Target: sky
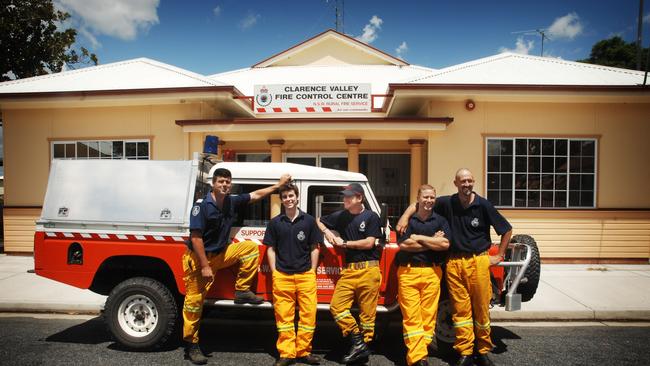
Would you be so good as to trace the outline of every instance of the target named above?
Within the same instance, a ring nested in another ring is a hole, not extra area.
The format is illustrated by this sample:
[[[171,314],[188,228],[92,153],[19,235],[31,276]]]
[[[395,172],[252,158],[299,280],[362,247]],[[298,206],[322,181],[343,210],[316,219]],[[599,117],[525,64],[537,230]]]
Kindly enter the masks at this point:
[[[639,0],[620,0],[474,1],[431,0],[425,1],[376,1],[344,0],[344,33],[364,41],[381,50],[404,59],[409,63],[438,69],[507,51],[540,55],[540,35],[517,32],[544,28],[550,39],[544,43],[544,55],[569,60],[587,58],[594,42],[617,35],[628,41],[636,40]],[[142,57],[153,59],[205,75],[247,67],[330,28],[335,28],[334,0],[309,0],[240,1],[231,0],[54,0],[55,6],[72,14],[68,24],[78,29],[77,46],[84,46],[96,54],[101,64]],[[650,42],[650,2],[645,1],[643,43],[646,48]]]

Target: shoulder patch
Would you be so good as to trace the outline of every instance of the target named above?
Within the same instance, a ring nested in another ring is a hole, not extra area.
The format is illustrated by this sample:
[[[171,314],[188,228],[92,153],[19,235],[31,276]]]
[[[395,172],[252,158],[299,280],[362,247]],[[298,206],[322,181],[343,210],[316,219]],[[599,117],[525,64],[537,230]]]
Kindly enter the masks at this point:
[[[192,216],[197,216],[200,212],[200,205],[195,205],[192,210]]]

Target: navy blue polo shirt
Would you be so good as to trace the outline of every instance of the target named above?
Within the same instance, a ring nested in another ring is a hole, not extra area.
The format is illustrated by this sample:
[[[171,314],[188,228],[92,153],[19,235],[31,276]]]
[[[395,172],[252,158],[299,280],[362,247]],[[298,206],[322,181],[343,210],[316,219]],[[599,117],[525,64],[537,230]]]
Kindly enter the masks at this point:
[[[382,235],[380,218],[375,212],[366,209],[359,214],[355,215],[346,210],[337,211],[329,215],[321,217],[320,220],[329,230],[336,230],[345,241],[351,241],[362,240],[371,237],[380,238]],[[371,249],[365,250],[347,248],[345,253],[346,263],[353,263],[380,259],[382,247],[375,245]]]
[[[400,243],[406,240],[412,234],[428,236],[434,236],[436,232],[443,231],[446,238],[451,238],[451,231],[447,220],[443,217],[432,211],[430,216],[423,220],[416,214],[410,217],[407,228],[403,235],[399,238],[398,242]],[[396,258],[397,264],[418,263],[428,264],[441,263],[445,260],[446,251],[434,251],[429,249],[421,252],[410,252],[401,250],[397,253]]]
[[[223,251],[230,242],[230,232],[239,212],[250,200],[250,194],[246,193],[238,195],[229,195],[224,198],[223,207],[220,209],[212,198],[210,191],[201,202],[197,202],[192,208],[190,215],[190,231],[201,231],[206,253],[213,253],[217,254]],[[188,247],[192,249],[191,242],[188,241]]]
[[[448,220],[451,228],[450,248],[450,252],[479,253],[483,252],[489,249],[491,245],[490,226],[493,226],[498,235],[502,235],[511,230],[512,226],[509,223],[494,207],[488,200],[476,194],[473,202],[467,208],[463,208],[457,193],[455,195],[438,197],[435,202],[434,211]]]
[[[302,273],[311,269],[311,251],[313,246],[318,245],[323,242],[323,237],[322,233],[318,228],[314,217],[301,211],[293,222],[284,214],[277,215],[268,223],[263,240],[263,244],[274,247],[276,255],[276,270],[289,274]]]

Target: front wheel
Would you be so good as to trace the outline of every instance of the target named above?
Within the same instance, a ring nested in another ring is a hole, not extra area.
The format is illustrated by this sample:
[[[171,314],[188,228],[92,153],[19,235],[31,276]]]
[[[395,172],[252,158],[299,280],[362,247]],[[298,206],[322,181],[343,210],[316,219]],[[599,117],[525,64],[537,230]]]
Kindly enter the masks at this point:
[[[158,347],[164,344],[172,333],[178,322],[178,313],[176,301],[169,288],[157,280],[145,277],[135,277],[124,281],[117,285],[110,293],[106,302],[103,316],[109,330],[120,344],[133,349],[142,349]]]

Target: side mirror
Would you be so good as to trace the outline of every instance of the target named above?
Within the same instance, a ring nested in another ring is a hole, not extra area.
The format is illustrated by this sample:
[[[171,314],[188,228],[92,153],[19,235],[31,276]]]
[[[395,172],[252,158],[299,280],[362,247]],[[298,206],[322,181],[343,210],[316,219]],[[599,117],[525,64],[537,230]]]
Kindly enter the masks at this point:
[[[380,219],[383,227],[386,227],[387,222],[388,218],[388,205],[385,203],[380,203],[381,211]]]

